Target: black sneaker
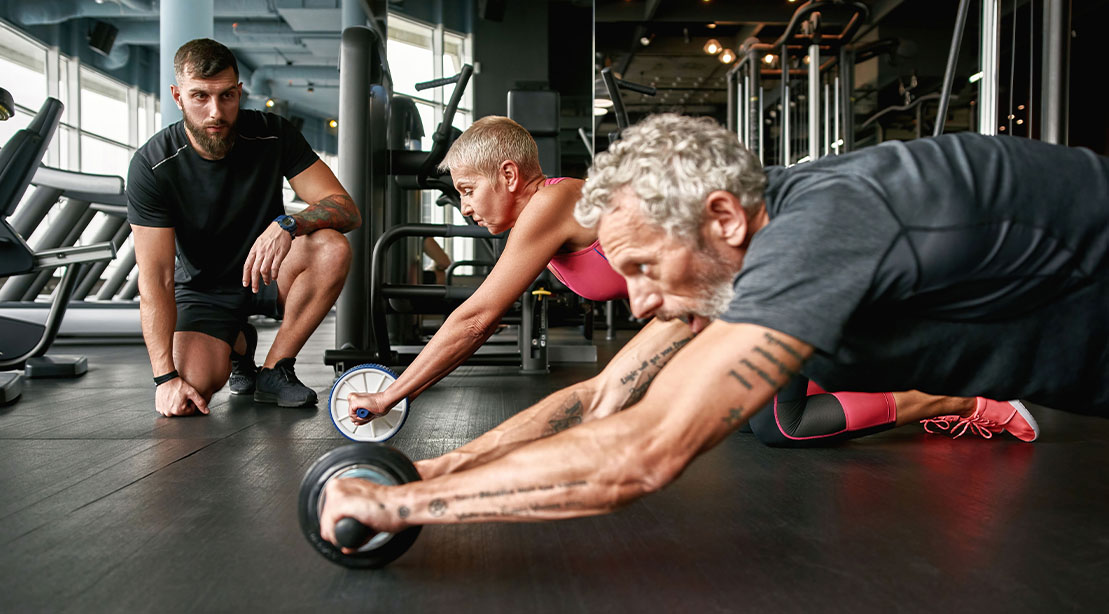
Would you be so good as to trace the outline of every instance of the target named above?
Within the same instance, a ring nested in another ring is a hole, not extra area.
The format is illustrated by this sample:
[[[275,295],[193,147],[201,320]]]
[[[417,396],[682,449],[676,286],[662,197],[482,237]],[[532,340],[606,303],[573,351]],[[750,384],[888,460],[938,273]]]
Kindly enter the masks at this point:
[[[254,393],[254,401],[262,403],[275,403],[281,407],[299,407],[317,404],[317,396],[314,390],[307,387],[296,377],[293,367],[296,358],[284,358],[277,362],[273,369],[263,368],[258,372],[256,389]]]
[[[252,394],[255,390],[258,371],[254,358],[258,337],[255,327],[246,322],[242,330],[247,346],[244,354],[238,354],[232,349],[230,356],[231,366],[231,372],[228,384],[231,394],[240,395]]]

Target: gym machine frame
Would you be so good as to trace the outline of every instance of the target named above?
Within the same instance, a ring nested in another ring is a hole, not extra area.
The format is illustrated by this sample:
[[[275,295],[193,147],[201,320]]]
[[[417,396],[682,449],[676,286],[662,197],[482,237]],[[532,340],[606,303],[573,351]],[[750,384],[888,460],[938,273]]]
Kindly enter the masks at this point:
[[[821,75],[838,64],[839,70],[832,81],[834,113],[825,108],[824,153],[848,151],[853,147],[853,118],[850,102],[850,86],[854,80],[854,48],[849,44],[861,26],[869,17],[869,8],[864,3],[844,0],[812,0],[797,8],[782,35],[774,43],[764,44],[753,38],[744,42],[740,49],[740,60],[728,73],[728,125],[765,165],[765,131],[762,124],[764,97],[761,82],[764,77],[780,76],[782,108],[779,160],[783,166],[791,163],[791,145],[789,99],[791,76],[808,77],[808,132],[809,160],[821,157],[820,112]],[[823,11],[847,12],[846,22],[837,34],[823,32]],[[810,62],[807,69],[789,69],[790,50],[807,50]],[[780,53],[779,69],[762,69],[762,57],[776,51]],[[821,50],[839,53],[821,66]],[[828,115],[834,123],[834,130],[829,129]],[[825,84],[826,98],[829,87]]]

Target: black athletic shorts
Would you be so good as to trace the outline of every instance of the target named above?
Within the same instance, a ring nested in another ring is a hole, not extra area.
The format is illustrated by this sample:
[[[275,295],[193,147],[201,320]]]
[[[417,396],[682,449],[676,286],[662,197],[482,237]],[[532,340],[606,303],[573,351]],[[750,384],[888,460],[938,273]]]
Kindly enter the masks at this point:
[[[269,285],[262,285],[258,293],[254,294],[250,287],[231,286],[198,290],[180,284],[175,287],[177,314],[176,331],[200,332],[222,340],[232,346],[249,315],[259,314],[279,319],[284,315],[279,303],[278,284],[272,281]]]

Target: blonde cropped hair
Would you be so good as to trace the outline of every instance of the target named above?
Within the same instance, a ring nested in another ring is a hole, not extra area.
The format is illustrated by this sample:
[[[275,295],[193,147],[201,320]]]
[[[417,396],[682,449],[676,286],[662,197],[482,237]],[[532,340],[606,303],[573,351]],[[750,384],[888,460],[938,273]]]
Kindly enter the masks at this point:
[[[523,180],[530,180],[542,175],[536,142],[527,130],[515,121],[503,116],[486,116],[473,123],[452,145],[439,167],[440,172],[463,168],[472,170],[486,177],[495,185],[500,165],[507,160],[512,161],[518,166]]]
[[[767,180],[760,161],[740,143],[736,135],[707,117],[696,118],[670,113],[651,116],[624,131],[621,138],[606,151],[597,155],[583,187],[583,196],[576,205],[575,218],[583,227],[595,226],[605,212],[611,208],[614,193],[628,186],[640,200],[640,211],[646,219],[671,235],[696,242],[703,222],[705,200],[712,191],[723,190],[735,195],[748,212],[754,211],[762,201]]]

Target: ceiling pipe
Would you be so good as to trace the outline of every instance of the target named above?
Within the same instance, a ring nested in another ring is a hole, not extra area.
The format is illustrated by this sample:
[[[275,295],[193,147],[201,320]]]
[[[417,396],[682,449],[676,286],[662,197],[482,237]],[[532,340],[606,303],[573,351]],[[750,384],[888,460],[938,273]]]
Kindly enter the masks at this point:
[[[311,32],[295,31],[284,22],[252,22],[217,20],[214,25],[213,32],[214,38],[232,48],[258,48],[291,47],[304,48],[301,39],[308,38],[339,38],[339,32]],[[132,44],[156,47],[159,43],[159,24],[155,22],[142,21],[140,22],[126,22],[117,24],[118,31],[115,40],[116,44]]]
[[[270,81],[277,83],[286,82],[290,80],[302,80],[323,85],[338,85],[339,75],[338,66],[315,66],[293,65],[288,66],[276,65],[265,65],[255,69],[246,88],[253,95],[265,95],[273,91],[266,83]]]
[[[155,10],[155,0],[107,0],[129,8],[133,10],[145,12],[150,12]]]
[[[90,0],[36,0],[32,2],[15,2],[11,14],[13,20],[25,26],[50,25],[84,17],[95,18],[120,18],[158,21],[159,16],[158,8],[155,2],[143,2],[139,0],[122,0],[123,4],[117,4],[113,1],[107,1],[99,4]],[[279,15],[273,7],[271,0],[220,0],[214,8],[214,17],[228,19],[278,19]]]

